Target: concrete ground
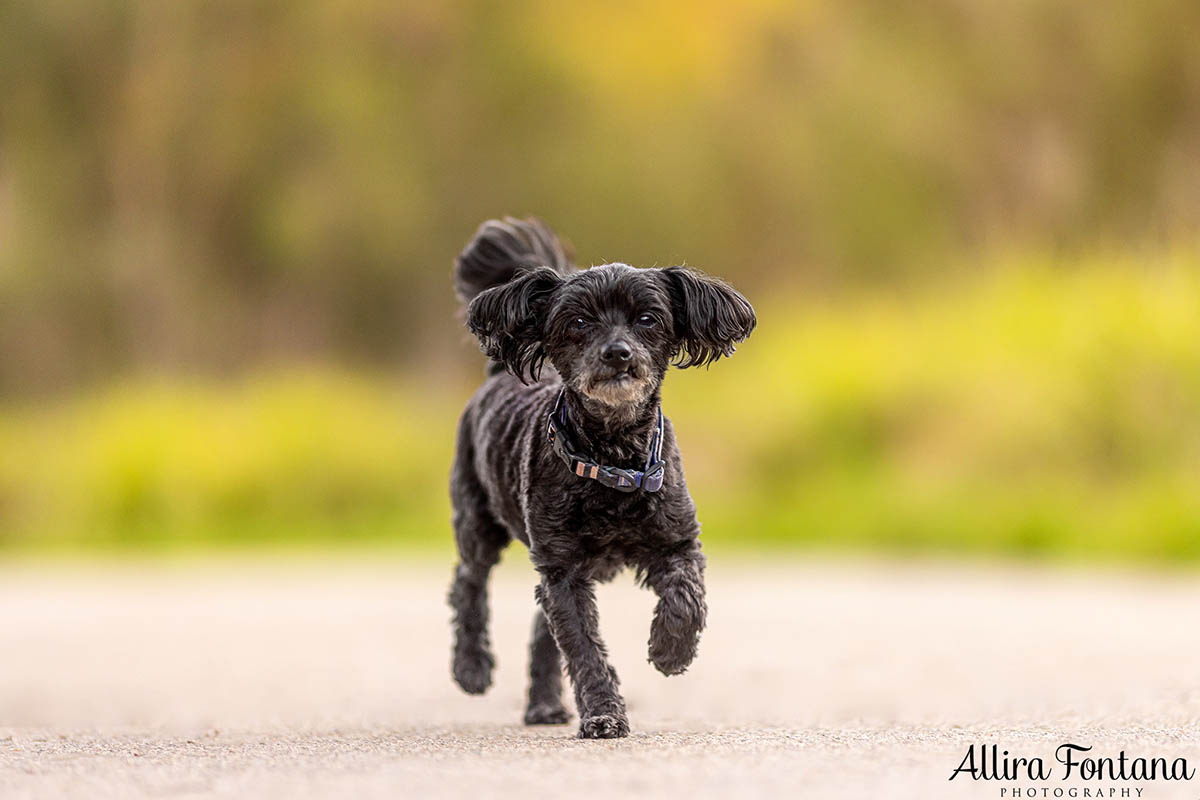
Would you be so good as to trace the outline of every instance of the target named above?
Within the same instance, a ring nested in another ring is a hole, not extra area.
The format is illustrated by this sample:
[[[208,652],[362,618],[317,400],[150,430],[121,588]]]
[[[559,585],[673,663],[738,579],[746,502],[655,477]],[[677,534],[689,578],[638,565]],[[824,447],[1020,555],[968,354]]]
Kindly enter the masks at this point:
[[[0,568],[0,798],[175,798],[644,797],[987,798],[1043,796],[1085,796],[1200,797],[1200,781],[1062,780],[1054,749],[1065,741],[1093,747],[1092,755],[1200,759],[1200,576],[831,562],[735,563],[713,558],[709,572],[710,624],[697,662],[685,676],[664,679],[646,663],[645,646],[654,599],[624,576],[600,592],[602,623],[625,691],[634,733],[623,741],[578,741],[573,726],[533,729],[521,727],[526,640],[533,609],[531,573],[515,550],[493,579],[496,684],[484,699],[465,696],[450,682],[448,612],[443,599],[451,568],[393,562],[119,568]],[[1015,756],[1042,757],[1053,772],[1049,780],[947,780],[971,746],[995,744]]]

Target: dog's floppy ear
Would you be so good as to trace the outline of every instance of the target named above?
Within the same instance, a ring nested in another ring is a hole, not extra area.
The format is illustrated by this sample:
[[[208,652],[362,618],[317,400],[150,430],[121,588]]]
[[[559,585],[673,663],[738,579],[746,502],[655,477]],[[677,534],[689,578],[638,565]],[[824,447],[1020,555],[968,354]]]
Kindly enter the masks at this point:
[[[661,270],[671,298],[674,330],[678,345],[675,364],[682,368],[707,365],[721,357],[732,355],[736,344],[748,338],[757,323],[752,305],[740,293],[722,281],[685,267],[670,267]]]
[[[542,342],[542,331],[550,299],[562,282],[562,276],[550,267],[540,267],[519,273],[513,280],[483,292],[473,299],[468,306],[466,323],[469,330],[478,337],[482,349],[488,357],[501,363],[524,383],[527,377],[536,381],[545,358]]]

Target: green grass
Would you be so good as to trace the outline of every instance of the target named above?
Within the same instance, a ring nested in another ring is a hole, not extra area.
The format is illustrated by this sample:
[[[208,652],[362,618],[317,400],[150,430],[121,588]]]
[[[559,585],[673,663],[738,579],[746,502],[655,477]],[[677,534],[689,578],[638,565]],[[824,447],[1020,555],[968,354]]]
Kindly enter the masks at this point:
[[[720,548],[810,547],[912,553],[1000,554],[1015,557],[1186,562],[1200,559],[1200,260],[1182,255],[1146,263],[1108,258],[1068,266],[1023,259],[934,290],[828,299],[760,299],[760,328],[737,356],[706,371],[673,372],[664,400],[681,442],[708,544]],[[307,370],[218,385],[168,381],[130,383],[40,408],[12,407],[0,413],[0,552],[111,549],[157,552],[214,547],[341,545],[443,550],[450,538],[445,485],[457,414],[472,386],[439,388],[329,370]]]
[[[443,535],[448,515],[444,486],[454,419],[445,407],[401,387],[342,372],[275,373],[232,385],[212,386],[167,382],[129,384],[56,407],[10,413],[0,425],[0,516],[5,524],[0,541],[14,548],[121,547],[155,550],[206,543],[219,546],[319,542],[423,544]]]

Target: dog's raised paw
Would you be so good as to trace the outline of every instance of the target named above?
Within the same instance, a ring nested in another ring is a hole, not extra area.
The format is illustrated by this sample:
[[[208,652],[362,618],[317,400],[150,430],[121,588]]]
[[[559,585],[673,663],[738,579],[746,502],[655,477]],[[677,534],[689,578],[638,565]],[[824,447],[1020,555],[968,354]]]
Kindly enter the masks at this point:
[[[651,625],[648,653],[650,663],[663,674],[670,676],[683,673],[693,661],[697,652],[700,634],[704,626],[706,610],[703,598],[684,592],[673,592],[662,597]]]
[[[525,725],[558,725],[565,724],[570,721],[571,715],[562,705],[555,706],[540,704],[528,708],[525,713],[524,720]]]
[[[494,657],[484,649],[471,652],[456,654],[453,665],[453,675],[456,682],[467,694],[478,695],[483,694],[491,686]]]
[[[694,659],[694,650],[677,650],[656,651],[652,649],[649,661],[658,671],[667,676],[676,676],[685,672]]]
[[[578,738],[585,739],[597,739],[620,738],[628,736],[629,732],[629,724],[626,718],[608,715],[598,715],[585,718],[581,720]]]
[[[671,676],[682,674],[688,668],[695,658],[698,642],[698,636],[674,637],[661,634],[652,637],[649,644],[649,662],[664,675]]]

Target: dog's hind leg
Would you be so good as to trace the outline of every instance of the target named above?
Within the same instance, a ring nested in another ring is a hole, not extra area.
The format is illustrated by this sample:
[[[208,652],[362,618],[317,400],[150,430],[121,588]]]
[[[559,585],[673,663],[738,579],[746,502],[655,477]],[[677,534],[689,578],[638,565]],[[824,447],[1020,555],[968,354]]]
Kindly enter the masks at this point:
[[[508,542],[498,543],[494,537],[495,529],[481,519],[460,520],[461,514],[455,513],[457,531],[467,530],[465,547],[463,534],[458,534],[460,561],[455,570],[449,600],[454,613],[454,626],[455,636],[452,667],[454,679],[464,691],[470,694],[482,694],[490,687],[494,658],[491,652],[488,630],[489,613],[487,591],[487,581],[492,567],[499,561],[502,548]],[[479,529],[488,529],[485,534]]]
[[[562,670],[560,654],[551,632],[545,615],[539,607],[535,614],[530,650],[530,682],[527,707],[524,718],[526,725],[565,724],[571,717],[562,704]]]
[[[452,670],[455,681],[469,694],[483,694],[491,684],[494,661],[489,642],[487,583],[491,569],[500,559],[501,552],[510,540],[509,534],[494,518],[486,506],[486,495],[474,473],[469,454],[461,441],[452,475],[451,494],[454,511],[453,522],[459,557],[448,599],[454,613],[454,638]]]

